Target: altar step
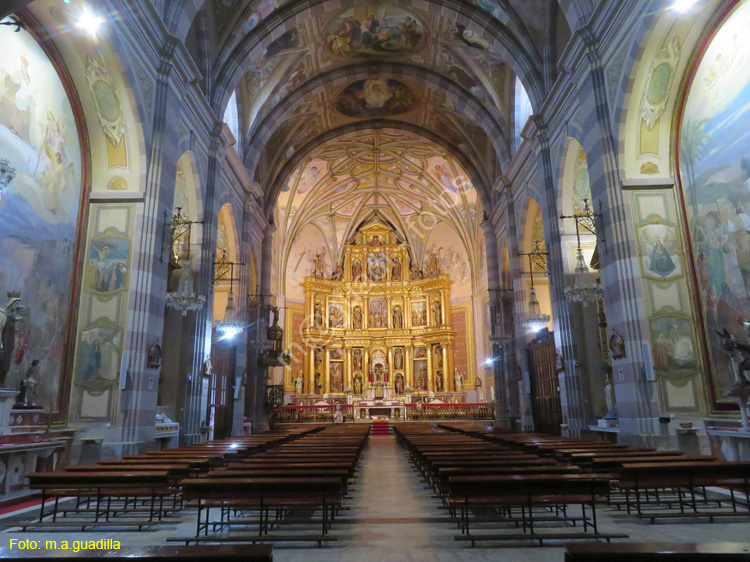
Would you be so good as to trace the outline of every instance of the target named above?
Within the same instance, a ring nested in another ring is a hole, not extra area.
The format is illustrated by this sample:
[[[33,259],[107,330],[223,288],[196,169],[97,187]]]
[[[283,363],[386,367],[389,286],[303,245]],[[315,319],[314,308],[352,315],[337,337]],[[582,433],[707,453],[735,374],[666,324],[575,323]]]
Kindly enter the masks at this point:
[[[373,436],[386,436],[390,434],[390,428],[388,420],[373,420],[371,428],[371,432]]]

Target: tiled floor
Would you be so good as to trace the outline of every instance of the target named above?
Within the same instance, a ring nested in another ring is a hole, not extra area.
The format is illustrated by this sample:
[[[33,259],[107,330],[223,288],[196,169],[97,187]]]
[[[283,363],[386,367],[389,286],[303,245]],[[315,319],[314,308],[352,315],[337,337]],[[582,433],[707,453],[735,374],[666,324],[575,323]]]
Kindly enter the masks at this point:
[[[437,561],[487,561],[494,560],[548,562],[563,562],[563,548],[559,546],[504,548],[492,544],[473,547],[454,541],[458,529],[447,520],[445,513],[408,462],[403,451],[392,436],[371,438],[358,474],[353,499],[348,502],[351,507],[334,525],[332,533],[340,539],[324,549],[308,544],[279,544],[274,548],[275,561],[331,562],[335,561],[398,562]],[[747,541],[748,522],[705,524],[646,524],[622,513],[600,510],[600,530],[629,534],[632,540],[674,542],[717,541]],[[59,540],[80,540],[86,538],[110,538],[121,541],[122,546],[164,544],[166,537],[193,535],[196,514],[184,513],[182,523],[154,531],[130,532],[64,533],[0,533],[0,545],[7,546],[9,538],[53,538]]]

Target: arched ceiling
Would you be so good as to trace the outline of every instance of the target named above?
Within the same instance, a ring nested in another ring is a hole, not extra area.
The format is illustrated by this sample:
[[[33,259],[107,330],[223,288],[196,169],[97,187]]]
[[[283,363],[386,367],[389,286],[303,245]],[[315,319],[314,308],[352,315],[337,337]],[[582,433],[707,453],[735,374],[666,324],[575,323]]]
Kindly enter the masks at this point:
[[[336,10],[322,0],[209,0],[203,18],[209,24],[212,62],[211,101],[219,115],[234,89],[242,106],[245,165],[252,178],[265,188],[267,210],[271,209],[289,165],[330,138],[326,133],[365,123],[375,128],[387,126],[439,136],[456,160],[470,163],[477,188],[485,195],[511,158],[512,103],[515,75],[519,76],[536,108],[544,97],[544,54],[549,46],[548,29],[559,27],[558,3],[545,0],[402,0],[396,3],[341,0]]]

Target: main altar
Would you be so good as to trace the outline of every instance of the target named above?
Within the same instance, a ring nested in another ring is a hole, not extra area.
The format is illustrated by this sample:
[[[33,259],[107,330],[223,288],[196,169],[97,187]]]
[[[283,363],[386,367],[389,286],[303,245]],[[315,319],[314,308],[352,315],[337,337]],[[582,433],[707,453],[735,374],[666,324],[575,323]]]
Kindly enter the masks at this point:
[[[409,246],[384,222],[374,220],[359,230],[344,248],[342,259],[331,275],[324,275],[322,264],[315,263],[313,275],[306,277],[304,283],[306,319],[302,329],[305,353],[302,378],[295,381],[297,398],[327,395],[331,399],[369,408],[382,407],[392,410],[417,397],[456,402],[463,402],[462,375],[454,372],[453,355],[455,333],[450,324],[450,279],[440,271],[437,263],[428,263],[424,270],[416,266]]]

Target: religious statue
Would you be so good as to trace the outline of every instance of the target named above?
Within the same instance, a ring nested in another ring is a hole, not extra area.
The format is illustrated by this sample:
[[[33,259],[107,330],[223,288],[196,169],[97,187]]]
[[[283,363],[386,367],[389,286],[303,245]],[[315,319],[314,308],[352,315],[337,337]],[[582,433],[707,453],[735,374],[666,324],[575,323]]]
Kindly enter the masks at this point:
[[[617,331],[618,330],[612,329],[613,333],[609,341],[609,346],[611,354],[612,359],[620,359],[626,357],[625,345],[624,341],[622,337]]]
[[[10,370],[15,344],[17,325],[22,320],[23,314],[25,309],[20,300],[20,293],[14,293],[8,292],[8,300],[4,306],[0,307],[0,387],[4,384],[8,373]]]
[[[416,264],[413,264],[410,269],[410,276],[411,280],[415,280],[422,279],[424,276],[423,271],[418,268]]]
[[[432,306],[433,320],[433,325],[438,326],[442,324],[442,306],[440,300],[434,301]]]
[[[362,395],[363,383],[361,375],[356,375],[354,378],[354,394],[357,395]]]
[[[330,304],[329,307],[329,328],[339,328],[343,326],[343,312],[341,306],[336,304]]]
[[[302,394],[303,382],[302,376],[298,374],[298,375],[295,379],[295,390],[297,394]]]
[[[339,265],[337,265],[334,271],[331,275],[331,279],[337,281],[342,281],[343,279],[343,274],[344,272],[343,267],[340,263]]]
[[[352,265],[352,282],[362,282],[362,264],[360,260],[356,259]]]
[[[402,270],[400,260],[398,257],[394,257],[392,261],[392,265],[391,280],[396,281],[401,281],[402,277]]]
[[[354,307],[352,315],[353,319],[353,329],[357,330],[361,330],[363,325],[363,319],[362,310],[360,306]]]
[[[375,235],[370,239],[369,244],[371,246],[378,246],[382,245],[382,242],[379,235]]]
[[[325,263],[324,256],[323,252],[318,252],[314,254],[313,263],[314,267],[313,272],[313,276],[318,277],[325,277]]]
[[[556,372],[560,372],[564,370],[564,363],[562,354],[560,349],[556,347],[555,364],[556,368]]]
[[[32,399],[36,391],[36,386],[40,383],[39,372],[40,369],[39,364],[40,363],[39,359],[34,359],[28,368],[23,379],[19,384],[20,395],[19,393],[15,407],[27,407],[35,406]]]
[[[353,353],[353,365],[355,371],[361,371],[363,366],[363,362],[362,351],[361,349],[355,349]]]
[[[437,393],[438,392],[443,392],[444,387],[443,376],[443,372],[439,370],[439,371],[436,372],[436,378],[435,383]]]
[[[395,378],[394,384],[396,393],[398,395],[400,395],[404,394],[404,380],[403,375],[399,374],[397,374]]]
[[[317,372],[316,372],[314,376],[314,380],[315,392],[316,394],[320,394],[322,391],[323,387],[322,382],[322,378],[321,373]]]
[[[316,302],[314,306],[314,327],[321,328],[323,324],[323,314],[322,307],[321,303]]]
[[[441,345],[438,344],[435,348],[436,360],[436,364],[439,369],[443,366],[443,352],[442,354],[443,349]]]
[[[399,370],[403,369],[403,350],[400,348],[396,348],[394,352],[394,369]]]
[[[400,306],[395,306],[393,310],[393,328],[398,330],[403,329],[403,314]]]
[[[210,356],[207,356],[203,364],[203,375],[206,376],[211,376],[213,373],[212,362]]]
[[[606,369],[605,376],[605,398],[607,410],[605,417],[605,419],[617,419],[617,412],[615,390],[611,367]]]
[[[438,252],[433,249],[428,256],[427,261],[427,273],[431,276],[438,275],[440,272]]]
[[[314,355],[314,364],[316,369],[319,369],[322,364],[323,359],[322,358],[322,352],[321,348],[315,348]]]
[[[159,343],[158,338],[155,343],[151,345],[148,349],[147,356],[147,367],[151,369],[159,369],[161,365],[162,357],[162,349]]]
[[[460,372],[456,370],[454,374],[454,378],[455,388],[457,392],[461,392],[462,390],[463,381],[463,377]]]

